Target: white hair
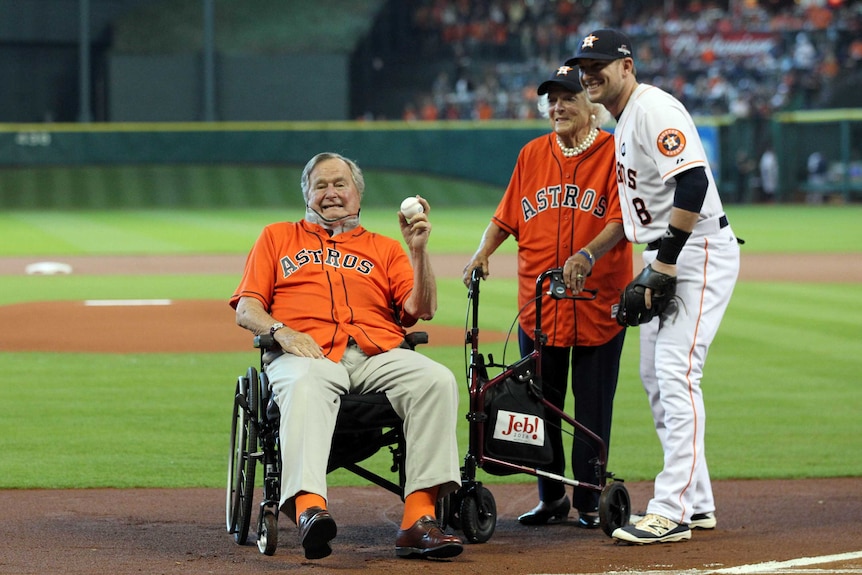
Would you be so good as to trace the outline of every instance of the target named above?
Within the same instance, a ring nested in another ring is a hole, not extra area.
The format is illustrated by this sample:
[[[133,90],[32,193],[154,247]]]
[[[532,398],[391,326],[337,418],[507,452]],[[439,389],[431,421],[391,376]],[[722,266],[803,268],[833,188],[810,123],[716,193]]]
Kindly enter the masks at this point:
[[[610,114],[604,106],[596,103],[588,102],[590,111],[591,127],[599,128],[610,120]],[[537,104],[537,109],[542,118],[549,118],[550,105],[547,93],[538,97]]]
[[[308,203],[311,191],[310,175],[314,168],[320,163],[326,160],[333,159],[337,159],[346,163],[351,173],[353,180],[361,199],[364,193],[365,187],[364,177],[362,171],[355,161],[333,152],[324,152],[316,155],[308,161],[303,170],[301,176],[301,189],[305,203]]]

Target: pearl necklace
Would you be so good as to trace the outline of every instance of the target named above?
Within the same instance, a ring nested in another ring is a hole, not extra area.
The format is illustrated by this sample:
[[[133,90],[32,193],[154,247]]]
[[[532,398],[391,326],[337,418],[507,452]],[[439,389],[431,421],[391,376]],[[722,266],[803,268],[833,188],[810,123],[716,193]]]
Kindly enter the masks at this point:
[[[585,139],[581,143],[574,147],[566,147],[558,135],[556,136],[557,142],[562,152],[565,157],[572,157],[580,155],[584,152],[594,143],[599,131],[597,128],[592,128]]]

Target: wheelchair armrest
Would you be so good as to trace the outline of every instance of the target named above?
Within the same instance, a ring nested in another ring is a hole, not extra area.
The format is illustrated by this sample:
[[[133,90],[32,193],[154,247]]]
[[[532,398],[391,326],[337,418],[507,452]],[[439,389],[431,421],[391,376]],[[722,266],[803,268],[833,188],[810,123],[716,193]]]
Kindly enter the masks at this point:
[[[254,337],[253,344],[255,348],[261,349],[261,367],[267,365],[280,356],[284,352],[271,334],[262,334]]]
[[[253,343],[254,347],[267,351],[281,351],[280,347],[276,342],[273,336],[269,334],[262,334],[254,337]],[[414,349],[418,345],[427,344],[429,340],[428,333],[423,331],[409,332],[405,337],[403,347]]]
[[[405,339],[405,346],[410,349],[415,349],[416,346],[422,344],[427,344],[429,340],[428,333],[423,331],[418,331],[406,334]]]
[[[274,338],[271,334],[262,334],[254,337],[253,343],[254,347],[265,350],[269,350],[280,349]]]

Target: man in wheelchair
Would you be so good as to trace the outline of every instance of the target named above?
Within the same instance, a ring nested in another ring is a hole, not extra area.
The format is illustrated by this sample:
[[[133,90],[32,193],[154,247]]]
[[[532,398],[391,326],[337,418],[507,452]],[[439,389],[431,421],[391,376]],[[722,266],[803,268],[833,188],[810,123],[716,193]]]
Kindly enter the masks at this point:
[[[307,211],[303,220],[266,225],[249,254],[241,283],[229,302],[236,310],[236,323],[256,335],[271,334],[284,351],[266,370],[281,415],[279,432],[282,463],[280,510],[296,522],[306,559],[319,559],[331,554],[330,542],[337,534],[337,526],[327,506],[327,462],[342,394],[384,392],[402,421],[406,445],[404,513],[396,540],[396,555],[403,557],[448,558],[462,553],[462,540],[439,529],[435,514],[435,502],[461,485],[456,430],[458,391],[455,377],[448,368],[410,349],[403,349],[404,328],[433,317],[437,304],[436,283],[426,248],[431,229],[428,201],[419,198],[425,211],[408,220],[399,212],[400,227],[410,258],[397,240],[373,233],[359,225],[360,204],[365,187],[362,172],[355,162],[332,152],[315,155],[302,171],[301,187]]]

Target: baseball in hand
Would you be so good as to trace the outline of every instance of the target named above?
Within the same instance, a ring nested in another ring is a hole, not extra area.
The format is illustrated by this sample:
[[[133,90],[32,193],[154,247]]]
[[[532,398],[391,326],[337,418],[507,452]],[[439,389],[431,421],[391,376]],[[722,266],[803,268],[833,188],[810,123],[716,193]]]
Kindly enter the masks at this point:
[[[400,208],[401,213],[404,215],[408,223],[410,223],[411,219],[417,214],[425,211],[422,205],[416,197],[408,197],[402,201]]]

